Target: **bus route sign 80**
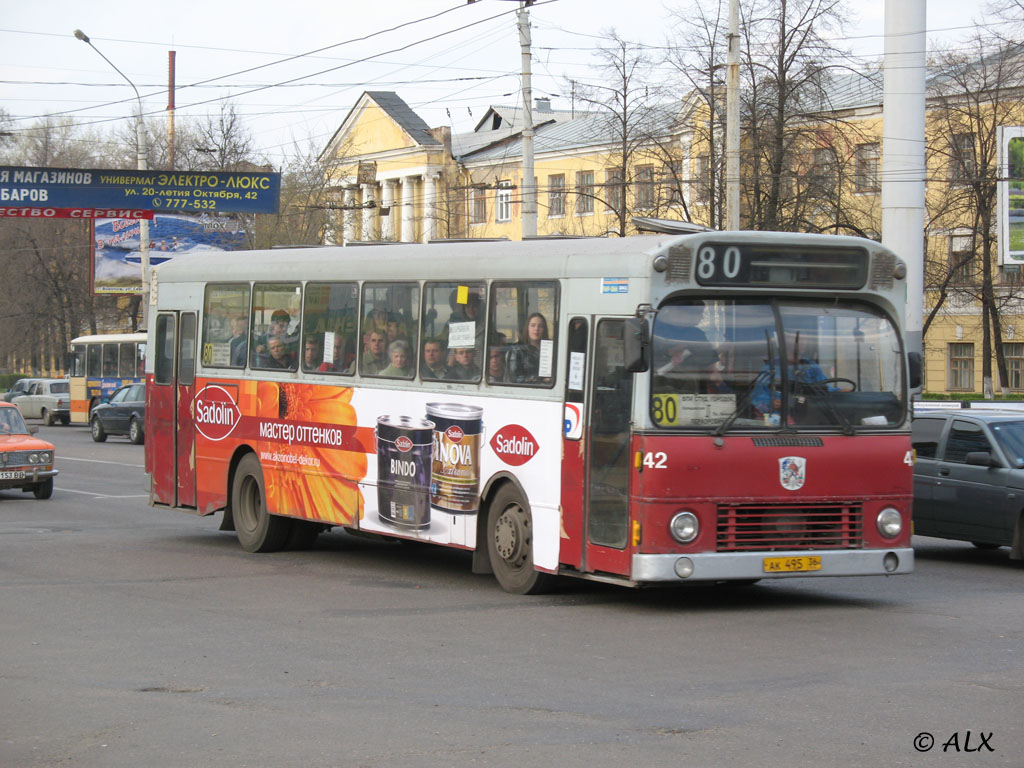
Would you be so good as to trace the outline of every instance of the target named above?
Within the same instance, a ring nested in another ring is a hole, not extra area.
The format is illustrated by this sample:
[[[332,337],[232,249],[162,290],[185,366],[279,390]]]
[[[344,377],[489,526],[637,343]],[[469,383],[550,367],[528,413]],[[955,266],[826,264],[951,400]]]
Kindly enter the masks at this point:
[[[800,287],[804,288],[857,289],[865,285],[868,267],[868,253],[861,248],[784,248],[722,243],[704,243],[697,252],[694,264],[694,275],[699,285],[710,286]]]

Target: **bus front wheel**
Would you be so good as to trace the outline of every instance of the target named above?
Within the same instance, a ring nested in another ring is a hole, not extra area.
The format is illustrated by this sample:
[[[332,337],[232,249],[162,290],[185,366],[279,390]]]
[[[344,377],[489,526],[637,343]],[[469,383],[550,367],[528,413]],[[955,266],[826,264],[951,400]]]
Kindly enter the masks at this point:
[[[280,550],[286,543],[290,527],[290,520],[272,515],[267,512],[264,480],[260,464],[255,454],[247,454],[238,465],[232,486],[231,507],[236,533],[241,546],[248,552],[271,552]]]
[[[537,594],[551,589],[554,576],[537,571],[534,566],[533,551],[533,533],[531,513],[515,487],[508,483],[498,491],[489,506],[487,537],[489,557],[496,579],[505,591],[515,594]]]

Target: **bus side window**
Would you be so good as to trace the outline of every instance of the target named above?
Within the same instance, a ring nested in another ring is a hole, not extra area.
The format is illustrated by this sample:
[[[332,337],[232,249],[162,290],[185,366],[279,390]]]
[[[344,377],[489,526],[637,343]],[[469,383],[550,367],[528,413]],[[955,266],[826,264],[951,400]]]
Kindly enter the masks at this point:
[[[417,362],[417,348],[419,333],[419,286],[415,283],[365,283],[363,287],[363,317],[360,332],[362,340],[360,355],[360,371],[361,375],[408,379],[414,378]]]
[[[556,371],[554,352],[557,340],[558,294],[558,283],[552,281],[492,282],[490,309],[490,325],[492,336],[497,339],[501,333],[508,342],[504,370],[504,383],[538,387],[549,387],[553,385]]]
[[[175,317],[170,314],[162,314],[157,317],[156,334],[156,354],[154,376],[155,383],[159,385],[167,385],[173,383],[174,371],[174,363],[176,342],[175,333]]]
[[[480,382],[484,350],[486,289],[483,283],[444,283],[427,283],[425,288],[422,319],[423,355],[420,371],[422,379],[440,379],[471,382]]]
[[[358,301],[358,287],[356,283],[306,283],[303,313],[303,327],[305,335],[302,366],[303,371],[325,373],[336,375],[353,375],[355,366]]]
[[[119,345],[116,343],[104,343],[102,346],[102,375],[105,377],[118,377],[118,355]]]
[[[300,329],[301,287],[298,283],[256,283],[253,288],[252,297],[251,332],[252,336],[250,366],[272,370],[295,371],[298,365]]]
[[[204,365],[208,366],[241,368],[245,366],[249,338],[248,329],[249,307],[249,284],[208,284],[205,291],[203,317],[202,357]]]
[[[584,402],[587,346],[588,336],[588,324],[586,319],[582,317],[574,317],[569,321],[566,389],[565,402],[582,404]]]

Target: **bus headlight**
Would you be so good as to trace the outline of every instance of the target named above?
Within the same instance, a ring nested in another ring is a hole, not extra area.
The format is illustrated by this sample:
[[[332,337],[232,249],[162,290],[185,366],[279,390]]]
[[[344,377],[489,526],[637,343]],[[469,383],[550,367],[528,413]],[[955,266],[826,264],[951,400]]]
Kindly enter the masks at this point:
[[[687,511],[683,511],[676,514],[672,519],[670,523],[670,532],[673,537],[681,543],[688,543],[694,540],[697,536],[699,532],[699,525],[697,517],[691,512]]]
[[[878,530],[883,537],[890,538],[894,538],[902,532],[903,524],[902,517],[898,510],[888,506],[879,513],[876,522]]]

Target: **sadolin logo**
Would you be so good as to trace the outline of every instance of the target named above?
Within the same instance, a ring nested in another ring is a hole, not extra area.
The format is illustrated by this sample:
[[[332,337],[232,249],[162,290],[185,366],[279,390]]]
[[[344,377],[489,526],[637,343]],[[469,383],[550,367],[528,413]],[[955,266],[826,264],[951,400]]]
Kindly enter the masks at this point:
[[[407,436],[401,434],[394,442],[395,447],[402,452],[407,452],[413,448],[413,441]]]
[[[490,446],[502,461],[512,466],[521,466],[534,457],[539,450],[539,445],[530,432],[520,425],[514,424],[501,427],[490,440]]]
[[[197,431],[209,440],[218,441],[225,439],[234,431],[241,419],[241,413],[230,393],[222,387],[215,385],[208,385],[199,392],[194,399],[194,421]]]
[[[457,443],[461,442],[464,436],[464,431],[457,425],[452,425],[445,430],[445,435],[449,441]]]

